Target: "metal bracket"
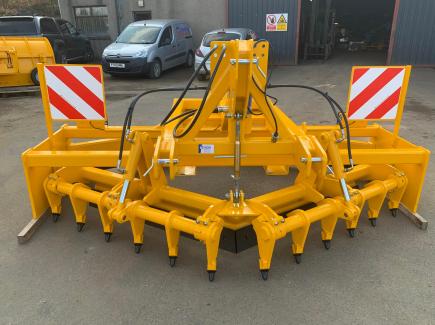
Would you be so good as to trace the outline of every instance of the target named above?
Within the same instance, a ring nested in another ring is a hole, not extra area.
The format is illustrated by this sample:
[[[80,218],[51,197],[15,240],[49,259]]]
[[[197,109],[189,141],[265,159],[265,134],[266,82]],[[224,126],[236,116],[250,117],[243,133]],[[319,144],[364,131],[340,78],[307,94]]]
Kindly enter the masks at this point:
[[[411,212],[410,210],[401,203],[399,206],[399,211],[401,212],[411,220],[416,226],[422,230],[427,230],[428,225],[428,221],[423,217],[420,214]]]
[[[312,163],[318,163],[322,162],[322,158],[320,157],[311,157],[311,159],[310,159]],[[299,160],[303,163],[306,163],[310,160],[306,157],[303,157]]]
[[[47,212],[37,219],[32,219],[20,232],[17,236],[17,239],[19,244],[23,244],[28,241],[37,229],[44,221],[46,218],[48,213]]]
[[[249,63],[257,64],[258,60],[259,59],[252,59],[254,60],[246,59],[231,59],[229,60],[231,65],[233,65],[237,63],[240,64],[251,64]]]

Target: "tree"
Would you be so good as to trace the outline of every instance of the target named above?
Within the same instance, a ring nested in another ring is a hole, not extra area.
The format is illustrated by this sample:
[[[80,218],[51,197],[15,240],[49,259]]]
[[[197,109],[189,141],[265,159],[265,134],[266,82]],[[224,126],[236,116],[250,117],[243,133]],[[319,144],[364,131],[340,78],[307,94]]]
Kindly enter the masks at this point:
[[[48,16],[59,17],[60,15],[58,4],[56,0],[0,0],[0,15],[2,16],[7,15],[11,16],[18,15],[43,15]]]

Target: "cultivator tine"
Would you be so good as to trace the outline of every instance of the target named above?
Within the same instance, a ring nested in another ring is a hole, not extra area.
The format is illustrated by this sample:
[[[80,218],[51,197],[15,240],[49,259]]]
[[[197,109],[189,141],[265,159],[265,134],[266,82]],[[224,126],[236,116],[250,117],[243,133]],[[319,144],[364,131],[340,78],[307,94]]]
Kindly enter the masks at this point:
[[[75,216],[77,227],[78,232],[82,231],[86,222],[87,216],[86,218],[86,213],[88,206],[89,203],[85,200],[81,199],[76,195],[77,191],[84,188],[88,189],[88,187],[83,184],[77,183],[72,185],[70,193],[70,197],[71,205],[72,205]]]
[[[376,221],[379,216],[379,214],[387,194],[387,189],[382,181],[375,180],[368,184],[368,186],[372,185],[376,185],[381,188],[380,193],[376,196],[372,198],[367,201],[368,209],[368,218],[372,226],[375,227],[376,225]]]
[[[57,222],[61,213],[62,209],[62,202],[61,202],[63,195],[59,193],[56,192],[54,188],[50,187],[49,188],[50,184],[49,182],[50,178],[46,178],[43,184],[44,192],[48,201],[48,203],[50,207],[54,222]]]
[[[102,192],[97,204],[98,210],[100,217],[106,242],[110,242],[113,231],[113,220],[109,217],[108,212],[108,210],[104,204],[108,197],[109,193],[109,191]]]
[[[320,220],[321,226],[321,238],[324,245],[325,249],[330,249],[333,236],[336,225],[338,220],[338,216],[336,215],[331,215]],[[336,203],[330,199],[326,199],[322,202],[329,202]]]
[[[173,266],[174,268],[176,259],[178,256],[178,252],[180,235],[180,231],[176,229],[172,226],[173,216],[176,215],[182,217],[180,213],[176,211],[173,211],[169,213],[169,215],[167,221],[165,225],[166,241],[167,241],[168,251],[169,263],[172,268]]]
[[[100,66],[38,65],[42,97],[49,138],[22,154],[25,175],[34,219],[19,236],[22,240],[27,239],[38,218],[50,207],[55,222],[62,211],[62,197],[69,196],[78,229],[82,230],[86,222],[88,205],[97,206],[105,239],[109,243],[116,223],[130,223],[135,253],[140,253],[144,240],[144,223],[164,227],[170,267],[174,267],[179,253],[180,234],[184,233],[202,242],[206,251],[206,268],[210,282],[215,279],[220,241],[223,228],[234,241],[234,251],[239,251],[241,237],[249,238],[253,230],[257,241],[260,273],[263,280],[267,280],[277,240],[292,234],[291,251],[296,262],[300,263],[311,224],[321,222],[321,239],[325,248],[329,250],[339,219],[343,220],[350,237],[355,236],[362,208],[367,203],[369,221],[375,226],[385,199],[394,216],[399,208],[425,229],[427,222],[416,213],[431,152],[399,137],[398,130],[403,110],[410,67],[364,67],[357,73],[358,77],[372,69],[393,70],[400,95],[387,116],[394,116],[395,127],[393,133],[382,127],[383,116],[371,123],[377,110],[366,103],[363,110],[351,100],[346,113],[329,95],[311,87],[299,86],[320,93],[333,108],[338,125],[298,125],[268,99],[267,88],[292,87],[296,85],[267,85],[267,67],[269,46],[266,40],[213,42],[210,55],[212,76],[204,98],[184,98],[187,87],[159,126],[132,126],[134,108],[139,98],[162,90],[147,91],[135,97],[128,110],[123,127],[109,126],[105,108],[102,70]],[[190,171],[204,167],[233,167],[232,186],[224,200],[171,186],[167,180],[179,175],[194,175]],[[286,175],[290,169],[297,172],[297,178],[285,187],[247,200],[242,188],[243,168],[247,166],[263,167],[268,175]],[[53,91],[75,92],[76,83],[70,83],[70,78],[62,78],[62,71],[74,75],[99,99],[84,105],[67,97],[63,99],[65,106],[59,104]],[[68,118],[71,107],[82,114],[80,120]],[[77,124],[65,124],[53,132],[53,119]],[[376,95],[387,90],[379,82]],[[360,86],[349,93],[362,91]],[[90,78],[79,78],[88,72]],[[353,72],[351,86],[355,84]]]
[[[130,220],[130,224],[133,237],[133,241],[135,252],[135,253],[139,254],[144,241],[144,232],[145,220],[138,218],[134,218]]]
[[[301,263],[305,243],[310,227],[310,222],[305,213],[305,211],[301,210],[297,210],[287,215],[287,218],[297,218],[302,219],[303,226],[291,232],[292,242],[292,252],[296,263],[299,264]]]
[[[273,253],[276,241],[274,230],[272,225],[270,224],[265,216],[260,216],[252,221],[252,224],[255,231],[257,237],[257,241],[259,257],[259,269],[263,280],[267,280],[272,258]]]

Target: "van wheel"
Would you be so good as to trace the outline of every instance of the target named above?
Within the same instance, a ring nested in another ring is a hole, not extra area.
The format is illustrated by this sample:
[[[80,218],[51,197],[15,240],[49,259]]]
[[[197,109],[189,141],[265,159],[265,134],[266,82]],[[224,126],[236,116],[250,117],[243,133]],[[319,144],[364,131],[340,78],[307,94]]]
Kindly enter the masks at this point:
[[[193,67],[195,58],[194,57],[193,52],[191,52],[189,51],[187,55],[185,66],[191,68],[189,67]]]
[[[40,84],[37,68],[34,68],[31,72],[30,76],[33,83],[37,86],[41,85]]]
[[[161,75],[162,70],[160,62],[156,61],[152,62],[151,61],[149,68],[149,72],[148,74],[151,79],[158,79]]]

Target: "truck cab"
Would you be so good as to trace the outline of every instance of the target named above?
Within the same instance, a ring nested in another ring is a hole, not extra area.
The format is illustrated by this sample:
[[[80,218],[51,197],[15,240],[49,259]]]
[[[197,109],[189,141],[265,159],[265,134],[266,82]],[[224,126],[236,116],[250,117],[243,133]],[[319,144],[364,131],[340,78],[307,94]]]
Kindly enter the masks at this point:
[[[5,16],[0,18],[0,36],[39,36],[46,37],[49,41],[53,49],[57,63],[80,62],[88,62],[93,60],[93,51],[89,39],[78,31],[71,23],[65,20],[42,16]]]

